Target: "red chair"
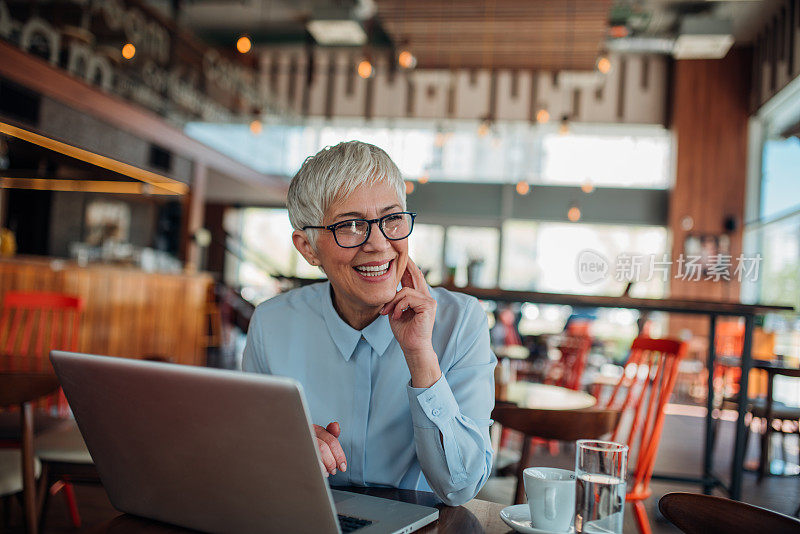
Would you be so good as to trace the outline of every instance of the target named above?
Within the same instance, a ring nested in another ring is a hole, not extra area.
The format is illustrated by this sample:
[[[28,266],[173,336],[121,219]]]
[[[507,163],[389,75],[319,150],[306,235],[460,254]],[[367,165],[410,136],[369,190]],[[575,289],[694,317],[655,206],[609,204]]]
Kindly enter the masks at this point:
[[[0,320],[0,370],[7,371],[52,372],[49,356],[50,350],[60,350],[77,351],[82,302],[79,297],[55,293],[9,291],[4,295]],[[48,409],[56,406],[60,415],[67,415],[68,406],[61,390],[57,396],[51,396],[46,403]]]
[[[79,345],[80,322],[83,306],[82,301],[79,297],[57,293],[9,291],[3,297],[0,319],[0,371],[53,372],[49,357],[50,350],[78,351]],[[55,411],[59,416],[66,418],[69,414],[68,404],[60,388],[57,393],[49,396],[39,403],[39,407],[49,412]],[[56,486],[64,491],[72,521],[76,527],[80,526],[80,520],[72,486],[66,482]]]
[[[576,335],[565,335],[557,347],[561,354],[561,359],[553,363],[548,370],[548,377],[545,383],[550,383],[573,390],[580,390],[582,378],[592,341],[588,335],[578,334]]]
[[[686,355],[687,347],[685,343],[670,339],[655,339],[640,337],[633,341],[625,372],[615,387],[604,408],[621,410],[622,418],[610,440],[625,443],[629,446],[629,468],[631,465],[626,501],[633,503],[633,512],[639,531],[643,534],[650,534],[651,530],[643,501],[651,495],[650,483],[663,427],[665,414],[664,410],[675,384],[680,360]]]

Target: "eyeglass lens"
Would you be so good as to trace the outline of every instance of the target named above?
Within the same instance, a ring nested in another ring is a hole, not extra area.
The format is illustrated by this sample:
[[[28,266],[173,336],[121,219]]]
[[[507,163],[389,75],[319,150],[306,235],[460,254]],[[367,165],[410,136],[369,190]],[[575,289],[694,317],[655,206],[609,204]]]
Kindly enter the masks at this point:
[[[360,245],[366,241],[369,230],[370,223],[365,220],[354,220],[336,226],[334,231],[335,237],[340,246],[347,247],[351,247]],[[412,215],[404,213],[392,214],[381,219],[378,224],[382,232],[387,239],[396,240],[402,239],[410,235],[412,227]]]

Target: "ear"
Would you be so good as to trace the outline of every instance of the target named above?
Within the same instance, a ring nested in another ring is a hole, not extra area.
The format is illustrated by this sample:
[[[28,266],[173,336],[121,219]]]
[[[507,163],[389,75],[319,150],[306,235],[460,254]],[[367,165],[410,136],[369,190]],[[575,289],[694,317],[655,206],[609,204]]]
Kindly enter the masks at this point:
[[[295,247],[311,266],[321,266],[321,262],[317,256],[315,251],[311,244],[308,236],[304,230],[295,230],[292,235],[293,243]]]

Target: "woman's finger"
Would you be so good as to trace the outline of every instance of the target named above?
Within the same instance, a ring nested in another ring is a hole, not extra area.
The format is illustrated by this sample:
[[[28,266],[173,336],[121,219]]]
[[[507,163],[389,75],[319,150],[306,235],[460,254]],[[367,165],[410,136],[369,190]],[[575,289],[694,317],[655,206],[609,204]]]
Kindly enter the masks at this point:
[[[335,458],[328,443],[320,438],[317,438],[317,443],[322,463],[329,474],[336,475],[337,463]]]
[[[427,283],[425,279],[424,275],[419,267],[409,258],[408,263],[409,267],[407,269],[411,276],[414,284],[414,288],[424,294],[429,296],[430,294]]]
[[[414,288],[415,282],[413,277],[411,264],[413,264],[412,260],[409,258],[407,263],[406,268],[401,277],[401,284],[403,288]]]
[[[428,296],[420,294],[419,292],[409,292],[398,301],[393,307],[391,313],[392,318],[397,319],[407,310],[411,309],[416,313],[423,313],[432,309],[436,302]]]
[[[342,471],[346,471],[346,458],[343,450],[337,438],[328,432],[324,431],[316,436],[327,444],[329,452],[332,456],[332,462],[331,466],[334,470],[338,468]],[[325,466],[329,466],[327,462]]]
[[[339,423],[334,421],[334,422],[329,423],[329,424],[326,428],[327,431],[335,437],[338,438],[340,434],[340,428]]]
[[[397,302],[398,302],[407,295],[414,290],[408,287],[405,287],[398,291],[395,295],[391,301],[384,305],[380,313],[388,315],[390,314]]]

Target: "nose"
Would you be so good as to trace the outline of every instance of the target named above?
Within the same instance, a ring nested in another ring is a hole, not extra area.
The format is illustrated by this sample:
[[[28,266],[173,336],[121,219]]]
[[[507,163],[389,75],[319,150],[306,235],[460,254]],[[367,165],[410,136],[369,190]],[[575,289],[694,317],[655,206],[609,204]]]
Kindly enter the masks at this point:
[[[385,250],[391,246],[389,241],[382,233],[377,223],[373,223],[370,227],[370,234],[366,242],[362,246],[363,251],[380,251]]]

